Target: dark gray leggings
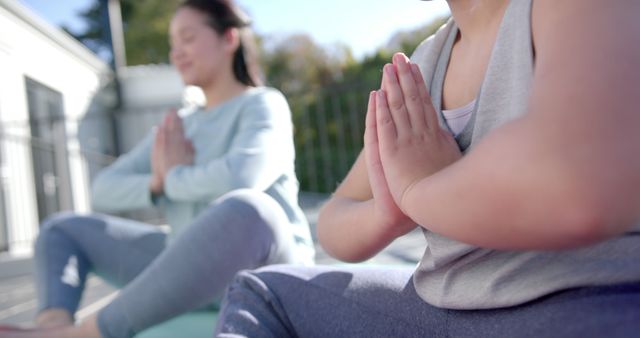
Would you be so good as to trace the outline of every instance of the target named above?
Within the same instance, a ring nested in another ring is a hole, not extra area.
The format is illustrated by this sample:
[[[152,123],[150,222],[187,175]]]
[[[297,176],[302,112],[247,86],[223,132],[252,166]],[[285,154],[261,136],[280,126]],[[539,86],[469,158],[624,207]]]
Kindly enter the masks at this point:
[[[310,260],[295,253],[297,248],[285,214],[276,202],[266,194],[249,190],[231,192],[217,200],[177,237],[166,246],[166,234],[151,225],[103,215],[80,216],[72,214],[60,214],[50,218],[43,224],[36,246],[36,270],[40,309],[63,308],[73,314],[77,310],[88,271],[93,271],[117,287],[124,287],[113,301],[98,313],[98,325],[104,338],[129,337],[144,329],[187,311],[200,308],[220,299],[225,289],[237,271],[275,263],[304,263]]]
[[[217,324],[217,337],[249,337],[253,338],[274,337],[347,337],[351,338],[396,337],[574,337],[640,337],[640,282],[622,285],[578,288],[555,293],[516,307],[488,310],[451,310],[434,307],[425,302],[416,294],[412,281],[413,268],[350,267],[301,267],[278,265],[239,273],[229,288]]]

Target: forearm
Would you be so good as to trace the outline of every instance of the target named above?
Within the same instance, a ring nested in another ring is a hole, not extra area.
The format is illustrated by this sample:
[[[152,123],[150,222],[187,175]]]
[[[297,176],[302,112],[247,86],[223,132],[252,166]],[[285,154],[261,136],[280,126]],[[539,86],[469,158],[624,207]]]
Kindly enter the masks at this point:
[[[445,169],[416,183],[405,195],[401,207],[409,217],[429,230],[454,239],[476,245],[499,249],[562,249],[586,245],[605,239],[622,231],[619,220],[608,219],[603,210],[612,208],[612,202],[606,200],[608,194],[594,182],[600,161],[595,161],[585,154],[593,149],[584,143],[583,152],[559,150],[559,144],[568,144],[561,133],[543,132],[540,125],[527,121],[519,120],[497,130],[490,134],[471,152],[464,158]]]
[[[125,211],[148,207],[152,205],[150,188],[151,176],[150,157],[153,138],[153,133],[151,133],[134,148],[129,152],[123,155],[114,163],[100,171],[93,181],[92,185],[91,198],[92,207],[97,210],[106,212],[117,211]]]
[[[231,189],[231,178],[227,169],[220,163],[216,164],[210,164],[209,167],[219,167],[218,169],[193,166],[180,165],[173,168],[166,175],[164,185],[164,192],[167,197],[172,200],[185,202],[203,200],[212,200],[220,196]]]
[[[373,200],[361,201],[334,195],[321,210],[318,221],[317,234],[321,245],[330,255],[344,261],[353,262],[362,261],[372,257],[398,237],[405,234],[415,227],[386,227],[381,225],[375,216]]]
[[[233,190],[246,188],[251,189],[264,190],[275,181],[282,172],[274,169],[275,165],[268,166],[266,160],[259,160],[263,165],[257,165],[250,160],[238,160],[228,155],[203,165],[183,165],[177,166],[170,170],[165,178],[164,190],[165,194],[169,199],[177,201],[190,201],[213,200]]]
[[[152,206],[151,194],[149,186],[151,178],[151,174],[141,174],[115,175],[105,173],[98,176],[95,180],[92,186],[91,200],[92,206],[95,210],[107,212],[132,210]]]

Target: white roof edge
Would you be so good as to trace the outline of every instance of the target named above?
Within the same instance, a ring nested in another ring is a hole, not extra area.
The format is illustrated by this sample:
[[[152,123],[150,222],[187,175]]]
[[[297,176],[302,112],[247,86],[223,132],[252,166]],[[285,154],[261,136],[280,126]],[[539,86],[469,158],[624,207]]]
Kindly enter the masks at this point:
[[[15,0],[0,0],[0,7],[4,8],[22,20],[59,45],[72,53],[77,57],[95,69],[100,71],[109,70],[110,66],[81,43],[61,29],[56,27],[43,19],[26,6]]]

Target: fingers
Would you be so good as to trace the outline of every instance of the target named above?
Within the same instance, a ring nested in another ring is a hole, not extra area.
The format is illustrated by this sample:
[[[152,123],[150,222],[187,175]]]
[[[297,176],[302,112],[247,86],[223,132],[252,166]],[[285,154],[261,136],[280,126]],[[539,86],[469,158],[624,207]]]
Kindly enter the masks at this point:
[[[373,168],[380,166],[376,120],[376,98],[377,92],[372,90],[369,95],[367,111],[365,125],[364,146],[365,159],[367,166],[368,177],[369,177],[371,187],[373,190],[377,182],[375,178],[375,169]]]
[[[386,96],[385,100],[388,104],[388,109],[391,115],[390,116],[392,124],[395,124],[395,127],[398,132],[397,134],[403,134],[400,132],[406,132],[411,130],[411,126],[404,100],[402,89],[398,80],[396,68],[394,64],[386,64],[383,68],[383,80],[384,92]],[[380,112],[378,109],[377,113],[379,116]]]
[[[163,147],[166,142],[166,128],[164,124],[160,124],[156,129],[155,140],[154,145],[156,148]]]
[[[185,139],[185,147],[187,151],[187,153],[191,155],[192,157],[195,153],[195,148],[193,145],[193,144],[190,139]]]
[[[163,118],[162,125],[167,126],[169,125],[171,117],[171,111],[168,111]]]
[[[364,144],[370,144],[377,143],[376,117],[375,111],[376,99],[376,91],[372,91],[369,95],[366,117],[365,124]]]
[[[394,118],[392,115],[386,93],[381,90],[377,92],[375,100],[376,102],[375,108],[376,116],[376,126],[378,139],[381,140],[380,147],[381,152],[386,150],[390,141],[394,141],[398,136],[397,130]]]
[[[405,104],[409,122],[414,131],[423,130],[426,128],[426,121],[424,112],[425,108],[418,89],[418,84],[413,74],[412,66],[408,58],[403,53],[396,53],[393,57],[393,62],[397,71],[397,76],[401,90],[402,97]]]
[[[183,126],[181,118],[179,117],[175,108],[171,108],[165,116],[163,124],[166,126],[167,132],[173,135],[183,136],[184,134]]]
[[[376,108],[378,91],[372,91],[369,96],[368,106],[366,119],[365,138],[365,148],[364,150],[367,169],[367,174],[374,199],[380,198],[379,195],[388,190],[380,157],[377,131]]]
[[[416,84],[420,98],[420,100],[424,108],[424,117],[428,128],[439,128],[439,121],[430,95],[426,87],[426,83],[424,80],[421,72],[418,65],[412,63],[411,68],[412,74]]]

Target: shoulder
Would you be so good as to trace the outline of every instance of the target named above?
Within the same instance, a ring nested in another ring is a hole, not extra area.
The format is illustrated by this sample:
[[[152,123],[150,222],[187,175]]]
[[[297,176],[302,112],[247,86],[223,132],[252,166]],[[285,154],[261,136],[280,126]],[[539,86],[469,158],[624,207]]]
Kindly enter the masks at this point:
[[[562,38],[573,37],[575,42],[576,38],[581,36],[593,43],[594,46],[603,41],[597,39],[605,36],[609,40],[616,40],[616,38],[629,39],[634,38],[635,40],[625,41],[628,43],[637,41],[639,35],[637,14],[640,10],[640,2],[633,0],[626,0],[614,1],[605,3],[599,0],[566,0],[562,1],[554,0],[535,0],[532,5],[532,27],[534,43],[538,45],[544,45],[548,42],[563,41]],[[563,45],[570,45],[572,40],[564,40]]]
[[[563,91],[583,89],[582,93],[608,93],[629,87],[636,87],[638,82],[636,74],[640,68],[640,46],[637,42],[640,38],[640,21],[636,19],[640,9],[640,1],[630,0],[611,1],[605,4],[598,0],[567,0],[563,1],[551,0],[538,0],[533,2],[532,15],[532,31],[535,56],[536,79],[550,82],[563,80]],[[585,98],[596,99],[588,95],[580,95]],[[619,86],[610,86],[615,82]]]
[[[411,55],[411,61],[419,66],[425,81],[429,82],[436,67],[435,68],[442,51],[446,44],[448,38],[452,32],[451,31],[456,28],[452,18],[450,18],[445,24],[438,29],[438,31],[426,39],[421,43],[418,46]]]
[[[264,87],[255,87],[248,90],[244,95],[244,102],[248,104],[257,104],[261,105],[282,104],[287,102],[285,96],[278,90],[274,88],[270,87],[262,86]]]
[[[412,62],[419,64],[426,59],[437,56],[435,54],[439,54],[446,40],[449,35],[451,29],[453,29],[454,25],[453,19],[450,18],[447,22],[443,25],[433,34],[418,45],[411,56]]]
[[[249,89],[244,95],[242,101],[243,111],[252,112],[257,112],[261,114],[271,114],[278,113],[276,114],[286,113],[286,115],[290,115],[290,109],[286,97],[277,89],[270,87],[257,87]]]

